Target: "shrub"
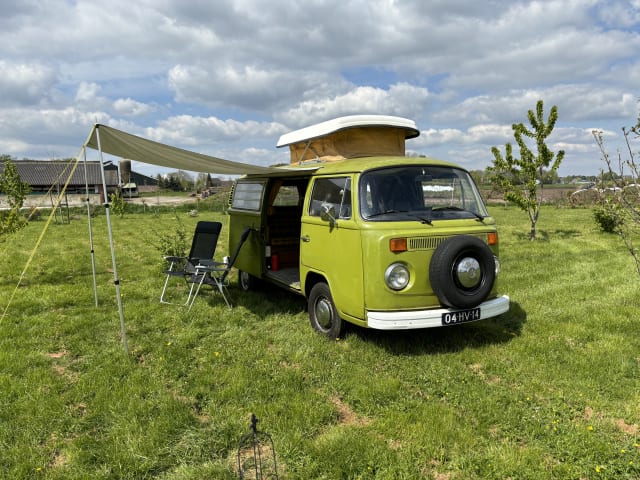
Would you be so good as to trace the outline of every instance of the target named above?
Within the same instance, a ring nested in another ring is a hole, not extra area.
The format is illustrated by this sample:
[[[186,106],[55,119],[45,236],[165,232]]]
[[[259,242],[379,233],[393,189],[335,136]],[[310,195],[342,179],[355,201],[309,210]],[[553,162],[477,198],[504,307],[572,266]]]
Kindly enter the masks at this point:
[[[110,207],[112,212],[117,215],[123,218],[127,209],[128,204],[127,204],[122,196],[118,193],[115,192],[110,195]]]
[[[0,158],[4,164],[3,170],[0,174],[0,191],[6,194],[9,209],[0,212],[0,236],[15,232],[25,226],[27,222],[21,213],[21,209],[24,203],[26,197],[30,191],[30,186],[21,180],[16,166],[6,155]]]
[[[163,259],[161,263],[161,268],[164,269],[168,268],[168,262],[163,258],[167,256],[185,256],[187,252],[188,246],[187,232],[183,223],[177,213],[175,217],[177,223],[174,230],[166,233],[160,233],[154,232],[154,236],[157,242],[150,242],[160,253],[162,255]]]
[[[621,215],[616,206],[607,202],[605,202],[595,207],[593,212],[596,223],[603,232],[610,233],[618,233],[621,226],[622,226],[623,222]]]

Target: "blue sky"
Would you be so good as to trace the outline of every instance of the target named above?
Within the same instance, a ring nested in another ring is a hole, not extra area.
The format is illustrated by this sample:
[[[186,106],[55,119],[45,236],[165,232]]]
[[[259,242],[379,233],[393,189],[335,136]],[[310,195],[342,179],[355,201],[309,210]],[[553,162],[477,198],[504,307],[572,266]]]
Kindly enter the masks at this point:
[[[409,151],[456,162],[470,169],[484,169],[492,163],[491,147],[512,141],[511,123],[526,122],[526,113],[542,98],[547,112],[553,104],[559,108],[559,121],[548,145],[567,151],[559,174],[596,174],[603,166],[591,134],[593,129],[603,130],[611,151],[621,147],[621,127],[635,122],[639,113],[640,61],[640,0],[463,1],[459,0],[194,0],[86,1],[54,0],[0,1],[0,153],[19,158],[47,159],[76,156],[95,121],[158,141],[231,160],[266,165],[288,161],[288,151],[274,148],[280,134],[343,115],[358,114],[397,115],[415,120],[422,135],[406,144]],[[162,169],[137,163],[133,169],[152,175]]]

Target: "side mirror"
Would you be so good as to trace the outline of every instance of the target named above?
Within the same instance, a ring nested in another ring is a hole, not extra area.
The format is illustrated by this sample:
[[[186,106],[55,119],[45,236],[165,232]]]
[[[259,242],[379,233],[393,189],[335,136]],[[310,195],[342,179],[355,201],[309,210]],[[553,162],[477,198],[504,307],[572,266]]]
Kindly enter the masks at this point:
[[[335,207],[330,205],[331,204],[324,204],[321,206],[320,217],[323,221],[327,221],[331,223],[332,225],[336,223],[335,211]]]

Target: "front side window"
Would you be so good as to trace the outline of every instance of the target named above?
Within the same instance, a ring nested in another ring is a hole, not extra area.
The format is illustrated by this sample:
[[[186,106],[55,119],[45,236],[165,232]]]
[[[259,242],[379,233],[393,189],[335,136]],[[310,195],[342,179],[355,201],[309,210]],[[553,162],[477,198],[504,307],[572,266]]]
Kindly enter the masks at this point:
[[[424,221],[486,217],[488,214],[471,176],[465,171],[454,167],[438,166],[404,166],[379,169],[366,172],[361,176],[359,186],[359,206],[362,217],[366,220],[377,221],[396,221],[419,220]]]
[[[314,216],[320,216],[323,208],[333,208],[336,218],[345,219],[351,218],[352,213],[351,194],[351,177],[335,177],[333,178],[320,178],[315,181],[313,188],[309,211],[309,215]]]

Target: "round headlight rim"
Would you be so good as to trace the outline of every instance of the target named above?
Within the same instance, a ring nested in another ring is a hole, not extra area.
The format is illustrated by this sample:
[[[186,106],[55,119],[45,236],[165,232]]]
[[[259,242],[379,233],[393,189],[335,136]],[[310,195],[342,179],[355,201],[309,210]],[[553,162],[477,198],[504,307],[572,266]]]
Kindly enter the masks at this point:
[[[385,271],[384,276],[385,285],[389,288],[394,291],[400,291],[406,288],[410,284],[411,278],[410,270],[406,264],[401,262],[394,262],[387,267]],[[397,269],[401,269],[406,278],[405,282],[393,284],[393,278],[399,278],[393,273]]]

